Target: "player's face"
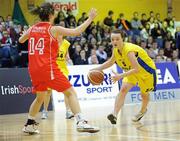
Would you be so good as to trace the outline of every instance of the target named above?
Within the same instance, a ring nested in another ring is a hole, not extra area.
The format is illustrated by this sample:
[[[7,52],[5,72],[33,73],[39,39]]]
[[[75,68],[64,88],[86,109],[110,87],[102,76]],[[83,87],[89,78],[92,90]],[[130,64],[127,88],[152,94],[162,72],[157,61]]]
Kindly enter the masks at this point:
[[[120,46],[120,49],[123,45],[123,40],[121,36],[121,34],[113,33],[111,35],[111,42],[114,48],[115,47],[119,48]]]

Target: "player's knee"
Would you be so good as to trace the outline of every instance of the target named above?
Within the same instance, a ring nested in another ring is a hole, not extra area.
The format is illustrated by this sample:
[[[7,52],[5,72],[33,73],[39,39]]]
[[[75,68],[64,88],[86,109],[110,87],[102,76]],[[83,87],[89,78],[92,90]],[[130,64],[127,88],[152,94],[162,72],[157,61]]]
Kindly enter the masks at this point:
[[[40,97],[36,97],[36,99],[37,103],[42,104],[44,101],[45,96],[38,96]]]
[[[120,93],[125,96],[127,93],[128,92],[126,87],[122,87],[120,90]]]
[[[149,94],[145,93],[143,94],[141,94],[142,99],[149,99]]]

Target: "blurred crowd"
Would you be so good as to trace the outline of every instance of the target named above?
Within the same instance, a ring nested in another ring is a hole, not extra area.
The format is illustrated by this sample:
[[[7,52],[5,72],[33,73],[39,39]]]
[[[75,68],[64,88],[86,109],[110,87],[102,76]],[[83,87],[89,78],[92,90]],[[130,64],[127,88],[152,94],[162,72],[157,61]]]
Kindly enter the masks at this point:
[[[104,62],[111,56],[112,52],[112,46],[110,42],[110,34],[112,30],[117,28],[123,30],[126,35],[125,41],[134,43],[140,46],[145,49],[151,58],[157,63],[162,62],[173,62],[177,63],[179,59],[180,55],[180,27],[176,27],[175,22],[175,18],[169,12],[166,18],[162,20],[160,13],[155,13],[150,10],[149,14],[134,12],[131,20],[126,19],[125,13],[120,13],[118,18],[114,21],[114,12],[110,9],[103,21],[92,22],[85,32],[79,36],[73,37],[65,37],[71,43],[71,47],[69,49],[69,53],[70,57],[68,61],[68,65],[100,64]],[[0,67],[27,67],[28,63],[28,59],[27,42],[23,44],[18,43],[18,39],[21,35],[22,31],[28,29],[28,25],[22,25],[16,21],[12,19],[11,15],[8,15],[5,19],[0,15]],[[67,10],[67,12],[60,11],[55,19],[54,24],[59,25],[70,28],[74,28],[79,25],[83,23],[87,18],[87,13],[82,13],[82,16],[78,19],[74,16],[71,10]]]

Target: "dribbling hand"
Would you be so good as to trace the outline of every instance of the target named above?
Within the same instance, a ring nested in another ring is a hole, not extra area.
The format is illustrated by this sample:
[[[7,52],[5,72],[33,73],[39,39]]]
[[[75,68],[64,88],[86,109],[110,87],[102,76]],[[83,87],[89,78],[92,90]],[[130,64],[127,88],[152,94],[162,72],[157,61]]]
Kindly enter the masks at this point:
[[[114,83],[122,78],[122,75],[118,73],[114,72],[114,70],[112,70],[113,76],[110,77],[110,78],[113,83],[114,85]]]

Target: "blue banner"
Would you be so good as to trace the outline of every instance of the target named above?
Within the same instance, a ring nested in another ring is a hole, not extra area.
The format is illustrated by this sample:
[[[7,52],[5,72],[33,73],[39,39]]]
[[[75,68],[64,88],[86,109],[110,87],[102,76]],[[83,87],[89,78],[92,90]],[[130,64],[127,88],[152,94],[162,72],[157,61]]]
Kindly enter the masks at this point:
[[[170,89],[175,89],[180,88],[180,80],[178,76],[178,69],[176,64],[174,63],[170,63],[166,62],[168,63],[156,63],[157,71],[157,90]],[[136,86],[131,89],[131,91],[139,91],[139,87]],[[117,71],[118,73],[122,73],[122,69],[117,66]],[[120,79],[119,84],[121,86],[122,81]]]
[[[6,69],[0,69],[0,115],[7,114],[23,113],[27,113],[32,102],[35,98],[35,94],[32,94],[32,87],[31,82],[27,68],[8,68]],[[51,111],[52,109],[52,102],[50,102],[49,107]]]

